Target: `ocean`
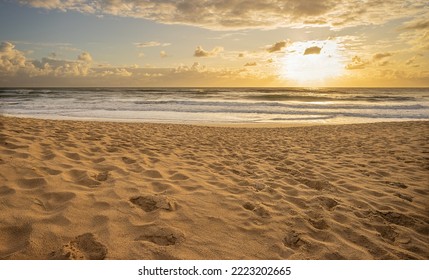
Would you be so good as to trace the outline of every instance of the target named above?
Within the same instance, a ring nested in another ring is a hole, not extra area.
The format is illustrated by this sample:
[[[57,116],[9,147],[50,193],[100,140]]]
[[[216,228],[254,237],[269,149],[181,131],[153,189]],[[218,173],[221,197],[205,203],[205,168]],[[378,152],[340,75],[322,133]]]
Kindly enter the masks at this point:
[[[247,123],[289,123],[340,124],[382,122],[389,121],[429,120],[429,88],[31,88],[0,88],[0,115],[57,119],[96,120],[173,123],[216,123],[220,124]]]

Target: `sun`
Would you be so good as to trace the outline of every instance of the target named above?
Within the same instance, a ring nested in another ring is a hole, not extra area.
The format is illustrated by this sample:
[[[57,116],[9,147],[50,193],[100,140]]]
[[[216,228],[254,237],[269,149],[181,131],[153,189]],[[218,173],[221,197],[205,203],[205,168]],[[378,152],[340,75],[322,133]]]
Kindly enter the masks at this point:
[[[292,80],[301,84],[307,84],[322,83],[329,79],[338,77],[342,75],[344,71],[344,65],[342,62],[342,57],[340,53],[338,43],[332,40],[327,40],[325,41],[319,41],[297,42],[290,45],[287,49],[286,55],[281,59],[280,74],[284,79]]]

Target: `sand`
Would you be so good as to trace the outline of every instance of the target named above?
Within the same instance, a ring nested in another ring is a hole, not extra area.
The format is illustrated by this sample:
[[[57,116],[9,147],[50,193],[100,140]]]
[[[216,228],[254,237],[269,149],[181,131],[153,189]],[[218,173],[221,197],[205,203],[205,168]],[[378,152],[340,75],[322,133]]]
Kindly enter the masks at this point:
[[[277,128],[210,127],[186,125],[66,121],[0,117],[0,259],[429,259],[429,122],[411,122]]]

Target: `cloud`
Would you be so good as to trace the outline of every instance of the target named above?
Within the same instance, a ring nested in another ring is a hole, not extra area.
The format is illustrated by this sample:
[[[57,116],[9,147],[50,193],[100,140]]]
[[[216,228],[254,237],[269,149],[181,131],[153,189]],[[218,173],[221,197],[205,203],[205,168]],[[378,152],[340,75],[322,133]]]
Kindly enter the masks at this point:
[[[321,19],[305,20],[302,22],[306,25],[314,26],[321,25],[327,25],[327,23],[328,23],[326,19],[320,18]]]
[[[419,57],[423,57],[423,54],[419,54],[415,55],[409,59],[405,62],[405,65],[412,66],[419,66],[415,63],[418,63]]]
[[[425,29],[429,29],[429,19],[424,19],[426,20],[414,20],[406,23],[403,29],[408,30]]]
[[[199,63],[200,62],[195,62],[191,65],[193,66],[181,65],[179,66],[174,69],[174,73],[178,73],[193,72],[203,72],[207,71],[207,68]]]
[[[363,69],[370,63],[367,61],[362,60],[359,56],[354,56],[352,59],[352,63],[348,64],[346,67],[347,70],[352,70]]]
[[[92,62],[92,58],[90,54],[88,52],[84,52],[82,53],[78,56],[78,60],[82,61],[86,63],[90,63]]]
[[[429,17],[429,13],[427,12],[416,19],[407,22],[397,31],[401,31],[400,37],[401,41],[406,44],[411,46],[415,50],[421,51],[425,51],[429,50],[429,21],[427,18]]]
[[[416,58],[415,57],[411,57],[413,58],[408,59],[405,64],[408,65],[414,64]]]
[[[392,56],[392,54],[390,53],[378,53],[374,55],[373,58],[374,61],[380,60],[385,58],[388,57]]]
[[[407,1],[401,0],[379,1],[343,0],[276,0],[266,1],[244,0],[190,0],[184,1],[168,0],[45,0],[19,0],[21,4],[49,10],[74,11],[91,14],[99,16],[107,14],[125,17],[143,18],[169,24],[187,24],[212,29],[228,29],[233,30],[253,28],[298,27],[305,25],[325,25],[337,28],[383,23],[393,19],[410,17],[421,14],[422,8],[428,7],[427,0],[412,0]]]
[[[7,42],[2,42],[0,45],[0,53],[1,53],[5,54],[13,51],[15,47],[12,43],[5,41]]]
[[[54,56],[45,57],[40,60],[30,60],[25,57],[24,53],[16,49],[12,43],[8,42],[2,42],[0,45],[0,74],[6,76],[11,76],[19,74],[32,77],[37,76],[83,76],[87,75],[90,71],[92,60],[91,55],[87,52],[83,52],[77,56],[76,60],[64,60],[58,59]]]
[[[168,46],[171,44],[169,43],[163,43],[155,41],[148,41],[150,42],[134,43],[136,46],[136,47],[140,48],[153,47],[161,46],[163,47]]]
[[[202,48],[202,46],[197,46],[196,50],[194,52],[194,56],[197,57],[211,57],[215,56],[222,51],[223,51],[223,47],[216,47],[211,50],[212,51],[207,51]]]
[[[244,65],[246,67],[252,66],[256,66],[258,64],[255,62],[249,62]]]
[[[124,77],[128,77],[132,76],[132,73],[127,70],[128,69],[122,68],[117,68],[119,69],[115,69],[115,75]]]
[[[284,48],[289,44],[289,42],[285,40],[277,42],[271,46],[267,48],[267,51],[271,53],[280,51]]]
[[[23,1],[21,0],[20,3],[30,5],[36,8],[53,9],[58,9],[64,11],[68,10],[69,9],[73,9],[74,5],[71,3],[75,1],[69,1],[69,2],[57,0],[29,0]],[[87,5],[82,5],[82,11],[85,6],[89,6]]]
[[[313,46],[313,47],[306,48],[303,55],[309,55],[316,54],[320,54],[321,50],[321,48],[317,46]]]
[[[31,62],[39,72],[32,72],[33,76],[43,75],[48,76],[50,75],[58,77],[69,76],[85,76],[89,74],[91,70],[92,57],[88,52],[84,52],[77,56],[77,60],[64,60],[53,58],[47,58],[45,57],[40,60],[36,60]]]
[[[189,81],[193,82],[194,86],[217,86],[221,84],[224,86],[241,86],[245,84],[249,86],[254,86],[261,85],[261,83],[269,83],[276,79],[276,77],[268,73],[255,73],[244,68],[210,68],[195,61],[191,66],[183,65],[176,67],[173,71],[166,73],[164,77],[166,82],[170,84],[172,83],[176,86],[183,86],[181,85],[189,86]]]
[[[168,55],[165,51],[160,51],[160,56],[161,58],[165,58],[169,56]]]
[[[367,66],[376,66],[383,67],[389,65],[391,65],[391,63],[387,58],[391,57],[394,54],[387,52],[383,53],[377,53],[372,56],[372,59],[366,60],[365,60],[358,56],[357,55],[352,58],[352,62],[348,64],[347,63],[346,69],[349,70],[354,70],[367,68]],[[415,61],[413,60],[415,59],[410,59],[406,64],[408,65]]]
[[[0,73],[7,75],[12,75],[21,69],[23,69],[30,65],[26,58],[22,52],[15,49],[15,45],[9,42],[2,42],[0,45]]]
[[[97,64],[93,67],[94,61],[90,53],[84,52],[76,55],[75,59],[60,59],[51,56],[35,60],[28,59],[22,51],[16,49],[14,44],[10,42],[2,42],[0,46],[0,84],[4,86],[161,86],[215,86],[221,83],[226,86],[236,86],[244,84],[255,87],[260,82],[267,82],[267,75],[255,75],[241,68],[237,69],[219,68],[209,68],[196,62],[189,66],[183,65],[176,68],[142,68],[134,66],[128,66],[114,67],[109,65]],[[221,48],[215,48],[211,53],[217,53]]]

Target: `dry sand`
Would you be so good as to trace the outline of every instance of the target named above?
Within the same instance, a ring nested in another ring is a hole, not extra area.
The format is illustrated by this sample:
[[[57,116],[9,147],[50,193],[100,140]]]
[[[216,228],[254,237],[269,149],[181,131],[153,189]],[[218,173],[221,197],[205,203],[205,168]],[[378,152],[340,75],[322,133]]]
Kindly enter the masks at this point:
[[[154,124],[60,121],[0,117],[0,259],[342,259],[429,259],[429,122],[411,122],[284,128],[236,128]]]

